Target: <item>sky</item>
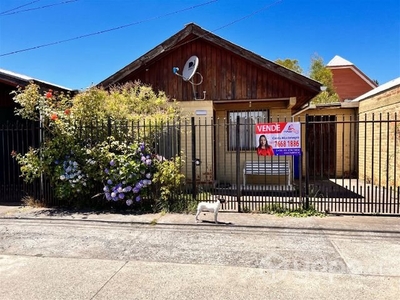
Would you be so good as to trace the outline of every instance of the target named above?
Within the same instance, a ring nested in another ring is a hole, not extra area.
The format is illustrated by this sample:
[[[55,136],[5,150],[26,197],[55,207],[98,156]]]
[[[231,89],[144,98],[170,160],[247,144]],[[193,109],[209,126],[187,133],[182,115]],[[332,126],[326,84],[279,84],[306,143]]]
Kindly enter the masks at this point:
[[[348,60],[371,79],[383,84],[400,76],[400,0],[192,0],[0,0],[0,68],[72,89],[83,90],[104,80],[166,40],[190,23],[194,23],[220,37],[272,61],[279,59],[296,59],[307,77],[312,57],[319,56],[326,65],[336,54]]]

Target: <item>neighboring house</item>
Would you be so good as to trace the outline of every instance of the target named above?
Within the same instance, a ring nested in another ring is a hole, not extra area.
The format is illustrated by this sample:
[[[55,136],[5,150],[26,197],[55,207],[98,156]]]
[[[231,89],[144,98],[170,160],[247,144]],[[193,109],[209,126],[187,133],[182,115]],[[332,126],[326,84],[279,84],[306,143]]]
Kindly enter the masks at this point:
[[[199,119],[206,120],[210,125],[221,124],[217,127],[207,126],[199,136],[197,144],[197,155],[205,164],[206,173],[223,182],[235,177],[237,160],[233,160],[231,154],[235,154],[236,142],[234,132],[237,116],[241,122],[250,122],[247,127],[242,125],[240,135],[240,171],[245,160],[252,158],[255,146],[254,123],[261,122],[291,121],[292,116],[303,109],[320,91],[322,84],[277,64],[203,29],[192,23],[185,26],[182,30],[97,85],[107,88],[130,81],[140,81],[151,86],[156,90],[162,90],[170,97],[178,101],[184,112]],[[177,76],[173,71],[176,66],[181,70],[187,60],[196,55],[199,59],[197,72],[191,81],[185,81],[181,76]],[[186,153],[191,153],[190,145],[186,145]],[[191,171],[189,167],[186,175],[190,176]]]
[[[373,81],[361,71],[352,63],[348,61],[337,55],[325,66],[332,71],[333,77],[333,84],[335,88],[336,92],[339,96],[341,102],[354,99],[359,96],[377,87],[377,84]]]
[[[400,180],[395,178],[400,176],[400,77],[384,84],[354,99],[351,103],[358,103],[358,107],[359,118],[361,122],[359,128],[359,156],[367,159],[361,159],[358,166],[360,177],[365,178],[371,183],[379,185],[396,187],[400,185]]]
[[[306,115],[309,115],[308,122],[319,122],[313,124],[308,127],[308,136],[303,135],[304,141],[308,143],[311,158],[308,167],[309,176],[338,177],[348,177],[358,172],[358,141],[356,128],[354,121],[358,119],[358,103],[352,100],[376,88],[376,84],[352,63],[337,55],[325,66],[332,71],[333,77],[333,83],[335,90],[339,96],[340,102],[323,104],[311,105],[295,116],[297,121],[306,122]],[[305,165],[303,160],[303,175]]]
[[[14,114],[14,108],[16,107],[16,103],[13,101],[13,97],[12,92],[18,90],[18,87],[23,87],[27,85],[31,82],[33,82],[40,86],[43,92],[51,89],[55,91],[64,92],[72,92],[72,90],[61,86],[50,83],[34,78],[6,70],[0,68],[0,124],[4,124],[8,121],[14,121],[18,119]]]
[[[13,100],[14,95],[11,93],[21,87],[27,86],[31,82],[37,83],[43,92],[50,90],[61,92],[73,92],[69,89],[24,75],[18,74],[4,69],[0,69],[0,139],[1,143],[0,150],[0,202],[8,202],[19,201],[25,194],[23,191],[23,184],[18,167],[15,160],[9,155],[13,151],[20,153],[27,153],[29,146],[38,147],[39,143],[39,130],[38,122],[30,122],[28,123],[22,122],[17,126],[16,121],[22,121],[22,119],[14,114],[16,104]],[[25,126],[29,124],[28,128]]]

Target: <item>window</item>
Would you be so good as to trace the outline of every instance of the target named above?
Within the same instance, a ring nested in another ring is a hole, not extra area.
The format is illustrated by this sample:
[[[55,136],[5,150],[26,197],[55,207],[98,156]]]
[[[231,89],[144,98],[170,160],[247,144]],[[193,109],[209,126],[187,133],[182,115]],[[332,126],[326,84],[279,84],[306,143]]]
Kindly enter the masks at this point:
[[[255,126],[256,123],[267,123],[269,119],[269,113],[268,109],[263,111],[242,111],[228,112],[228,116],[229,124],[228,129],[229,143],[228,141],[229,149],[227,150],[235,150],[237,145],[236,137],[237,123],[237,119],[239,116],[239,146],[240,150],[252,150],[256,147]]]

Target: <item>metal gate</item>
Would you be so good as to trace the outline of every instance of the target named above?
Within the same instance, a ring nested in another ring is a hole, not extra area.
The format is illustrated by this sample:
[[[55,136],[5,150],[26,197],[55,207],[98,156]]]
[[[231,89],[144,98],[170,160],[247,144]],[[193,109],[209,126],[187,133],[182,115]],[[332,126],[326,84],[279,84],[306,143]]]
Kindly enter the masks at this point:
[[[254,122],[265,122],[265,120],[233,119],[192,121],[192,153],[187,153],[187,157],[192,157],[192,176],[188,183],[193,185],[199,199],[206,200],[224,197],[229,201],[222,206],[224,210],[241,212],[277,210],[282,209],[295,210],[299,208],[313,208],[322,212],[337,214],[400,215],[400,181],[398,177],[400,170],[400,123],[396,114],[391,119],[388,114],[376,116],[370,115],[355,119],[342,116],[306,116],[306,121],[301,123],[302,137],[301,141],[302,155],[297,157],[289,156],[267,157],[260,158],[251,147],[247,147],[243,139],[255,139],[249,132],[254,131]],[[268,166],[285,163],[290,164],[290,174],[278,176],[256,174],[246,181],[245,169],[249,162],[256,166]],[[286,122],[286,120],[273,120],[273,122]]]

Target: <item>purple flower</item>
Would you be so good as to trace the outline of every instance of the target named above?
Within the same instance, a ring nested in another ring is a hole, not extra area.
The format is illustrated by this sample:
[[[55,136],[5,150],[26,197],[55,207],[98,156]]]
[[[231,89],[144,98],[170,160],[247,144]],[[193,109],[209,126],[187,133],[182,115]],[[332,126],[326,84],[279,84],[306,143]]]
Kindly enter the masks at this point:
[[[139,196],[137,196],[135,200],[136,200],[136,202],[142,201],[141,200],[140,194]]]
[[[107,184],[110,185],[114,184],[113,183],[112,180],[108,179],[110,180],[107,180]]]
[[[109,192],[109,188],[106,186],[104,186],[103,191],[105,192]]]
[[[115,161],[113,160],[110,161],[110,166],[115,166]]]
[[[104,171],[106,174],[109,174],[109,169],[106,168]]]
[[[128,186],[124,188],[123,191],[124,192],[129,192],[133,189],[132,188],[131,186]]]
[[[145,163],[147,164],[145,165],[151,165],[152,162],[151,159],[146,159]]]
[[[111,199],[111,194],[109,193],[105,193],[105,196],[108,201],[112,200]]]
[[[132,199],[128,199],[127,198],[126,203],[128,206],[132,205],[133,202]]]
[[[121,193],[118,195],[119,199],[124,199],[125,195],[124,193]]]

